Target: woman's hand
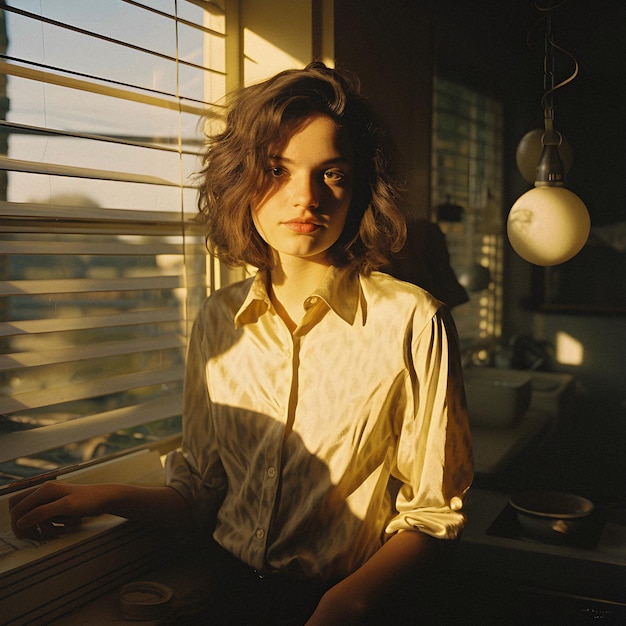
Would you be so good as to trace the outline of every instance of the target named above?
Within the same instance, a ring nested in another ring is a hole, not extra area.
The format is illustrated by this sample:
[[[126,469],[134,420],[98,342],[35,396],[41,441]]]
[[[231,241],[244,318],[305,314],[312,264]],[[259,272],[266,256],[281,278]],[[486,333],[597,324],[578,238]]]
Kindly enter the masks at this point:
[[[39,539],[55,536],[79,524],[82,517],[97,515],[102,511],[106,500],[108,487],[113,488],[113,485],[78,485],[54,481],[49,481],[37,487],[14,495],[9,501],[12,529],[18,538],[30,538]]]
[[[94,516],[106,513],[146,523],[163,528],[178,529],[187,529],[192,527],[194,523],[190,507],[181,495],[171,487],[146,487],[116,484],[81,485],[54,481],[49,481],[36,488],[14,495],[9,501],[12,527],[17,537],[41,538],[55,535],[69,526],[77,525],[82,517]]]

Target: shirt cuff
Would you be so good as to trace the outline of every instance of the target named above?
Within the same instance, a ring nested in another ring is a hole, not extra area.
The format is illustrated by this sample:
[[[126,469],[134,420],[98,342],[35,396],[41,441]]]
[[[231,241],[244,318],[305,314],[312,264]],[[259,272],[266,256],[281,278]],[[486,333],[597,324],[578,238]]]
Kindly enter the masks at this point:
[[[418,530],[433,537],[452,540],[457,538],[461,533],[465,525],[466,519],[459,506],[456,510],[450,507],[442,508],[428,508],[405,512],[397,515],[390,521],[385,530],[387,535],[406,530]]]

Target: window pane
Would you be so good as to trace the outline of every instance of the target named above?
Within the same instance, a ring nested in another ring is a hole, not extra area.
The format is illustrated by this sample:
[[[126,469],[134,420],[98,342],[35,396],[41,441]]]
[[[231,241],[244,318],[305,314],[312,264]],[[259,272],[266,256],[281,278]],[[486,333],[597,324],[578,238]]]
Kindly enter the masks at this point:
[[[124,12],[124,21],[116,19],[114,9],[119,3],[105,3],[85,0],[80,8],[74,7],[74,13],[70,9],[78,2],[42,2],[45,17],[63,21],[69,16],[69,23],[89,32],[80,32],[66,26],[44,21],[39,22],[31,17],[9,12],[8,16],[9,30],[13,34],[9,54],[15,59],[92,77],[172,94],[176,94],[176,50],[175,27],[172,20],[128,5]],[[133,35],[131,40],[120,40],[118,30],[122,24],[127,35]],[[146,42],[138,41],[137,33],[150,36]],[[152,49],[158,41],[158,52]]]
[[[92,92],[54,84],[42,84],[35,80],[9,75],[7,88],[10,105],[7,119],[12,122],[86,134],[99,134],[111,137],[136,138],[148,142],[174,144],[178,134],[178,110],[173,100],[161,99],[150,107],[150,100],[140,92],[135,100],[131,100],[132,92],[127,92],[128,99],[123,98],[124,93],[108,95],[99,91]]]
[[[156,211],[165,211],[180,210],[181,193],[179,187],[166,187],[147,184],[55,176],[9,172],[7,198],[12,201],[46,203],[65,205],[68,202],[72,208],[67,211],[78,217],[82,209],[76,208],[76,204],[119,209],[132,209]]]
[[[496,100],[438,76],[435,80],[432,165],[432,207],[438,207],[447,203],[463,207],[462,221],[439,221],[441,228],[445,235],[453,269],[468,292],[470,301],[455,308],[453,312],[463,346],[475,348],[495,341],[501,335],[503,230],[501,211],[503,192],[502,159],[502,113],[500,103]],[[483,268],[488,270],[488,282],[473,280],[479,276],[484,276]]]

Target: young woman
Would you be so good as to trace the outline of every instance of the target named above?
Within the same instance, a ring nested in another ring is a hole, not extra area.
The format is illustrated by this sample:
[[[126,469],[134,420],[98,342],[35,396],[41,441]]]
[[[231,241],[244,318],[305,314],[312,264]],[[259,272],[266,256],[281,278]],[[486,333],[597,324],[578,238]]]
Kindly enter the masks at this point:
[[[424,290],[376,271],[402,243],[406,227],[396,206],[396,188],[386,173],[382,139],[377,125],[353,77],[315,62],[302,70],[290,70],[240,92],[231,108],[224,131],[208,141],[200,191],[200,207],[212,251],[228,264],[256,266],[256,275],[210,295],[197,318],[190,341],[185,382],[182,448],[167,459],[168,486],[151,490],[119,485],[75,486],[51,483],[16,499],[12,510],[15,530],[22,532],[57,516],[81,516],[107,512],[173,527],[198,527],[212,533],[217,546],[207,567],[219,571],[222,584],[207,614],[217,623],[341,625],[369,623],[400,587],[415,583],[464,527],[463,499],[472,479],[471,451],[456,333],[447,309]],[[392,476],[401,484],[394,503],[387,487]],[[420,609],[419,596],[405,613],[417,619]]]

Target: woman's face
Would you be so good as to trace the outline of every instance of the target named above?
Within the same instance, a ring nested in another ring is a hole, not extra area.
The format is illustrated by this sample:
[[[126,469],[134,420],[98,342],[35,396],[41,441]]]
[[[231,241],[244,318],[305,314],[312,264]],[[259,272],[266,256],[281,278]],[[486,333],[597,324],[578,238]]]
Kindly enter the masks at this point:
[[[340,236],[345,225],[352,197],[353,176],[351,151],[349,145],[331,118],[322,114],[316,114],[298,126],[281,149],[274,151],[270,154],[270,167],[265,175],[270,179],[267,192],[252,210],[252,217],[257,231],[283,262],[292,257],[328,264],[327,252]]]

